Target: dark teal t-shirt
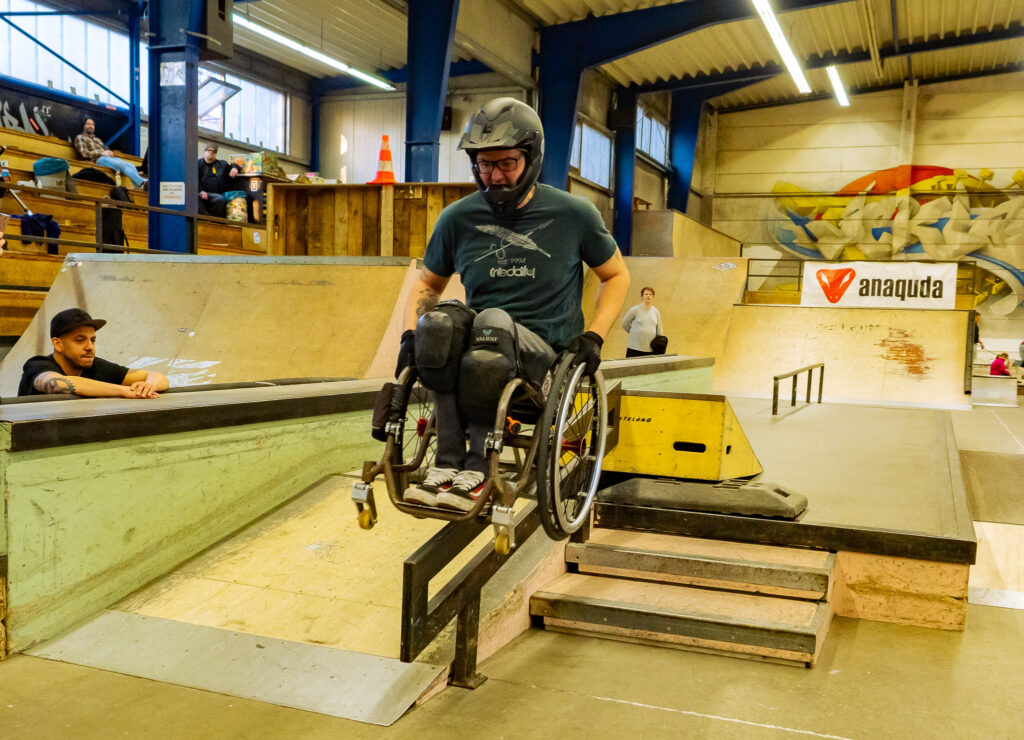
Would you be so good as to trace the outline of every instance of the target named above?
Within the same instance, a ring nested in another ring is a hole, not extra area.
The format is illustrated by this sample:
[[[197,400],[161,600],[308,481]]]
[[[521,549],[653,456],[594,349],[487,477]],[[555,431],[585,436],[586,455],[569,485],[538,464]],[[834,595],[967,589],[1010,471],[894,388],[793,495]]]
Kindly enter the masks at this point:
[[[439,276],[448,277],[457,272],[465,288],[468,305],[474,309],[499,308],[506,310],[514,320],[535,332],[559,352],[585,330],[582,306],[583,264],[595,267],[607,262],[615,253],[617,247],[593,203],[541,183],[529,203],[509,218],[497,217],[479,192],[460,199],[443,210],[427,245],[424,260],[425,267]]]

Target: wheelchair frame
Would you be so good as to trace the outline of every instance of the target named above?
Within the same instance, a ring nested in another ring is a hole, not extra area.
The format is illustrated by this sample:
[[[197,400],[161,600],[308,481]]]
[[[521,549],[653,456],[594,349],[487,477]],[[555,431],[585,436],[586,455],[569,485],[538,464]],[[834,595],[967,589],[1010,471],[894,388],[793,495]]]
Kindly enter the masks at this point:
[[[506,555],[516,546],[514,505],[517,499],[530,493],[537,480],[536,460],[540,457],[548,460],[544,490],[550,501],[538,502],[544,527],[553,540],[568,537],[589,519],[603,458],[608,418],[607,395],[600,371],[592,378],[584,375],[584,367],[573,364],[571,355],[562,352],[553,365],[552,382],[547,397],[522,378],[515,378],[506,384],[498,403],[494,426],[487,435],[485,445],[489,473],[484,488],[470,511],[464,512],[403,501],[410,474],[422,467],[435,432],[433,414],[419,438],[415,455],[411,459],[403,460],[406,414],[417,376],[413,368],[404,369],[396,386],[404,395],[401,419],[390,419],[385,428],[386,436],[385,450],[380,460],[364,462],[361,481],[354,484],[352,497],[357,509],[360,527],[371,529],[378,519],[372,486],[375,477],[383,474],[392,504],[401,511],[416,516],[463,522],[487,515],[495,530],[494,548],[499,554]],[[571,521],[566,518],[557,499],[561,494],[557,477],[559,461],[567,449],[576,452],[577,457],[591,462],[584,499]],[[566,425],[566,418],[583,386],[585,377],[594,408],[580,410],[581,419],[590,415],[582,436],[592,432],[593,439],[587,459],[577,453],[585,451],[583,442],[566,447],[561,435]],[[511,416],[524,400],[535,405],[527,411],[536,413],[532,434],[527,435],[512,427]],[[505,447],[513,449],[516,460],[516,474],[509,481],[503,473],[502,453]],[[540,455],[541,445],[552,445],[552,429],[559,433],[559,452],[552,459],[549,448]],[[539,431],[547,423],[547,433]]]

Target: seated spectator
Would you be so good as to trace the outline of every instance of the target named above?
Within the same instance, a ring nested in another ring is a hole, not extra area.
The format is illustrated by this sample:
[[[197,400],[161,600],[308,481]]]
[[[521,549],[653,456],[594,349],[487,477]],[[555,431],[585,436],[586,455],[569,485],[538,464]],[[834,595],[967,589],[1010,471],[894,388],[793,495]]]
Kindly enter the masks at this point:
[[[83,125],[83,131],[74,139],[74,147],[81,158],[95,163],[100,166],[112,169],[128,177],[131,181],[134,187],[143,189],[148,181],[140,175],[136,167],[132,164],[115,156],[113,152],[107,148],[103,141],[95,135],[95,124],[92,118],[86,118]]]
[[[1005,351],[997,354],[990,367],[990,375],[1007,376],[1012,375],[1006,365],[1009,355]]]
[[[167,377],[160,372],[130,369],[95,356],[96,330],[105,325],[106,320],[94,319],[82,309],[72,308],[57,313],[51,321],[50,331],[53,354],[46,356],[35,356],[26,361],[18,392],[18,396],[65,393],[93,397],[117,397],[146,399],[159,397],[158,391],[166,390],[169,385]]]
[[[198,185],[200,190],[199,194],[198,209],[200,213],[224,218],[226,213],[227,202],[223,194],[232,189],[231,182],[240,173],[237,165],[229,165],[226,161],[217,159],[218,148],[217,144],[209,144],[205,149],[203,157],[199,160]]]
[[[1010,376],[1015,378],[1019,384],[1024,384],[1024,369],[1014,366],[1009,366],[1007,363],[1009,359],[1009,354],[1001,351],[990,365],[990,375],[997,376]]]

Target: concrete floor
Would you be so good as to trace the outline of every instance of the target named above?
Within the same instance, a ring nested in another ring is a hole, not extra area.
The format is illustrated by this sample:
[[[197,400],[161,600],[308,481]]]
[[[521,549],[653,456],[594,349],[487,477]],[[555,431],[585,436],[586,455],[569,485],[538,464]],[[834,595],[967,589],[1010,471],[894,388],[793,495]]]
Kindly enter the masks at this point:
[[[450,688],[388,729],[26,656],[16,656],[0,665],[0,734],[7,740],[72,737],[83,740],[94,738],[404,738],[408,737],[609,738],[627,737],[748,738],[803,736],[825,738],[1019,738],[1024,695],[1024,611],[971,606],[965,634],[837,618],[818,666],[813,670],[531,630],[482,666],[491,679],[476,692]]]
[[[624,737],[747,738],[804,736],[826,738],[1019,738],[1024,704],[1024,611],[971,604],[964,634],[837,618],[814,670],[530,630],[481,666],[491,679],[475,692],[450,688],[388,729],[39,658],[17,655],[0,664],[0,738],[7,740],[72,737],[79,739],[122,737],[200,740],[204,738],[403,738],[407,737],[612,738]],[[1021,552],[1024,526],[999,525],[999,540],[979,530],[979,565],[972,569],[972,587],[1024,592],[1019,556],[1000,564],[998,557]],[[1020,444],[1024,409],[954,413],[954,422],[960,449],[997,449]]]

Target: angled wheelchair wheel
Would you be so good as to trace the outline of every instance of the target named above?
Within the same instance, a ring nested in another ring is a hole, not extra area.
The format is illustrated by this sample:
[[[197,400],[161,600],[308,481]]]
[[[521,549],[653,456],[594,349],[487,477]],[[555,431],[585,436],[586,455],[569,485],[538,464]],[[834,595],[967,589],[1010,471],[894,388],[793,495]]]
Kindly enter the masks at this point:
[[[596,493],[604,453],[607,413],[604,382],[599,372],[595,378],[586,374],[584,365],[571,366],[571,358],[567,356],[557,363],[549,394],[536,432],[539,436],[537,455],[537,501],[542,524],[550,538],[564,539],[580,528],[587,519]]]
[[[400,485],[404,489],[411,482],[419,482],[427,466],[432,463],[436,449],[434,404],[433,393],[419,382],[415,372],[403,373],[401,380],[402,391],[405,395],[401,427],[397,431],[391,464],[405,466],[416,464],[416,468],[400,473]]]

